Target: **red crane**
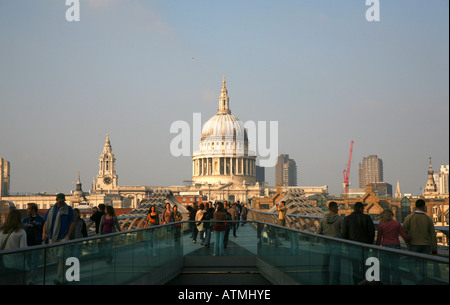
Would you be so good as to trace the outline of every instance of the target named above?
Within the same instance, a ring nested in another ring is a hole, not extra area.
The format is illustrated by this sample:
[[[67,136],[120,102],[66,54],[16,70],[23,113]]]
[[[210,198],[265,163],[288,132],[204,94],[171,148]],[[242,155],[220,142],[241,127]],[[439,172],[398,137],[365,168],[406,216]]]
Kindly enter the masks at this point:
[[[345,171],[345,168],[343,172],[344,180],[343,186],[344,190],[344,194],[346,198],[348,195],[348,191],[350,183],[349,184],[349,179],[351,163],[352,154],[353,146],[354,141],[352,139],[351,144],[350,151],[347,168]]]

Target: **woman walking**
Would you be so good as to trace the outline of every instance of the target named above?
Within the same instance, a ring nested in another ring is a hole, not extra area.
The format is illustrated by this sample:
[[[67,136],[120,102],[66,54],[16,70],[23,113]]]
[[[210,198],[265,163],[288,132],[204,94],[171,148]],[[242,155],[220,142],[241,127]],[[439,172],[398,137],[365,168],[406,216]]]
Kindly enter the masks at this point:
[[[155,226],[160,224],[159,214],[156,211],[156,206],[152,205],[149,209],[146,221],[144,227]],[[153,256],[156,256],[156,253],[154,245],[154,237],[155,233],[154,230],[156,229],[151,229],[147,231],[149,235],[147,239],[147,243],[151,252]]]
[[[215,240],[214,251],[213,255],[215,256],[219,255],[220,256],[224,256],[224,238],[226,227],[225,223],[226,217],[226,212],[224,206],[222,202],[218,202],[217,205],[217,209],[214,215],[215,224],[213,228],[214,232]]]
[[[205,238],[205,230],[203,220],[202,222],[205,211],[205,207],[203,203],[201,203],[197,212],[195,218],[197,229],[198,230],[201,243],[201,245],[203,245]]]
[[[174,226],[174,244],[176,249],[179,249],[180,247],[181,226],[181,222],[183,217],[181,213],[178,210],[178,209],[177,205],[174,205],[173,210],[173,218],[175,223]]]
[[[380,221],[378,227],[377,240],[376,244],[384,247],[396,249],[400,249],[400,245],[399,234],[406,240],[410,240],[410,236],[404,232],[400,223],[393,219],[393,212],[387,208],[378,216]],[[382,252],[382,273],[381,275],[383,284],[401,284],[399,272],[399,262],[398,255],[387,252]],[[391,273],[392,275],[392,282],[391,279]]]
[[[121,230],[113,207],[108,205],[106,208],[106,214],[101,217],[100,226],[99,230],[102,235],[107,234],[113,233]],[[105,260],[107,264],[112,264],[112,253],[113,237],[110,238],[103,238],[104,242]]]
[[[27,238],[20,212],[16,209],[12,208],[9,213],[4,224],[0,228],[0,250],[14,249],[27,247]],[[3,260],[4,270],[0,270],[1,280],[1,284],[23,284],[23,270],[25,270],[23,254],[6,254],[1,256],[0,260]]]

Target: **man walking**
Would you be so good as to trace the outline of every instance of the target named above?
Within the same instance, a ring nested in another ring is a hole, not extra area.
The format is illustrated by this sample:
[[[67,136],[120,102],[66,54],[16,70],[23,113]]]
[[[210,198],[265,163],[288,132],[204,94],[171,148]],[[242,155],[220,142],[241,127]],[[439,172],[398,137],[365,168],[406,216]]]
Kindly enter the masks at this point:
[[[74,223],[75,219],[72,207],[66,204],[65,199],[65,194],[59,193],[56,198],[56,202],[47,212],[44,218],[45,221],[42,236],[43,241],[48,239],[50,244],[54,243],[63,242],[68,240],[74,228]],[[58,278],[54,280],[56,284],[61,284],[63,281],[63,269],[64,247],[55,247],[52,252],[58,261]]]
[[[24,225],[27,237],[27,245],[29,246],[40,245],[42,242],[42,237],[44,222],[44,218],[38,214],[38,207],[36,203],[32,202],[27,204],[27,217],[23,218],[22,221]],[[29,251],[26,255],[28,263],[30,269],[29,276],[27,282],[29,284],[34,284],[36,277],[36,269],[40,262],[40,254],[35,251]]]
[[[415,252],[429,254],[437,255],[437,241],[435,228],[432,220],[425,212],[425,207],[426,205],[424,200],[418,199],[416,202],[416,208],[414,213],[407,216],[403,224],[403,230],[411,236],[410,245],[410,250]]]
[[[330,240],[325,240],[326,244],[326,251],[324,255],[323,274],[323,284],[328,285],[330,281],[332,285],[340,285],[341,257],[341,246],[339,242]],[[324,235],[338,238],[342,238],[342,220],[338,213],[339,208],[336,202],[333,201],[328,204],[329,212],[320,221],[317,233]],[[330,276],[330,270],[331,272],[331,279]]]
[[[437,241],[435,228],[432,219],[425,213],[426,204],[424,200],[418,199],[416,202],[416,208],[414,213],[407,216],[402,227],[404,231],[410,235],[409,250],[415,252],[419,253],[437,255]],[[409,265],[417,283],[420,284],[422,280],[426,278],[426,269],[422,265],[416,266],[418,265],[416,260],[412,259]]]
[[[364,211],[364,204],[361,202],[356,202],[354,206],[354,212],[344,218],[342,229],[342,237],[346,239],[363,243],[372,244],[374,243],[375,233],[375,227],[372,220],[370,216],[363,213]],[[362,259],[358,252],[352,260],[353,272],[353,279],[355,284],[357,284],[364,280],[365,276],[365,263]]]

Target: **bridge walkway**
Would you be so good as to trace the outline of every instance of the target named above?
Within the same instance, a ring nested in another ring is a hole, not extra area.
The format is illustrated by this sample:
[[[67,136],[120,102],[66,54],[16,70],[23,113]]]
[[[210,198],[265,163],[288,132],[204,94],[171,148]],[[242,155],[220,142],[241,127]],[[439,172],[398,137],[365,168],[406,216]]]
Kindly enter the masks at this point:
[[[64,282],[70,285],[121,285],[125,284],[194,285],[254,285],[287,284],[321,285],[328,284],[329,273],[339,267],[339,285],[353,285],[357,283],[353,278],[353,263],[357,262],[357,266],[364,266],[368,258],[374,258],[380,261],[382,276],[388,263],[395,262],[402,285],[429,284],[449,284],[449,262],[447,258],[418,254],[407,251],[390,249],[328,237],[304,231],[282,227],[269,223],[251,221],[238,228],[236,237],[230,232],[228,245],[225,251],[225,256],[213,256],[214,236],[212,236],[210,249],[192,241],[189,234],[182,234],[181,240],[177,241],[173,224],[132,230],[49,245],[2,251],[0,257],[6,265],[14,262],[15,268],[7,271],[0,271],[0,279],[3,284],[27,284],[30,278],[38,285],[54,284],[70,271],[67,262],[67,258],[76,258],[79,262],[79,280]],[[332,254],[338,254],[338,266],[331,261],[328,267],[325,263]],[[181,222],[183,233],[188,227],[188,222]],[[109,253],[112,257],[111,264],[105,261]],[[67,266],[62,266],[65,260]]]

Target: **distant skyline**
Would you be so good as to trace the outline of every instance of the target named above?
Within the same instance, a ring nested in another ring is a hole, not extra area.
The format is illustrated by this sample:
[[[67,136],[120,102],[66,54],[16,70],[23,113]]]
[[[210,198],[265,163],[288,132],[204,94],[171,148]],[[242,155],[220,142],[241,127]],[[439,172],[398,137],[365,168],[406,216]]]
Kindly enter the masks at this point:
[[[351,142],[354,141],[350,175],[351,189],[358,188],[358,166],[364,157],[376,155],[383,160],[384,180],[396,188],[398,179],[402,193],[421,194],[426,184],[430,156],[434,171],[449,163],[449,3],[445,0],[380,0],[380,21],[368,22],[365,17],[368,7],[363,0],[334,1],[330,0],[163,1],[159,0],[80,0],[80,21],[68,22],[65,17],[68,8],[64,1],[44,0],[0,1],[0,156],[11,163],[11,193],[66,192],[74,191],[79,171],[84,191],[90,191],[93,177],[97,176],[99,159],[108,132],[115,157],[119,185],[139,185],[160,186],[181,185],[193,175],[191,157],[174,157],[170,152],[170,143],[175,135],[170,133],[170,125],[179,119],[192,124],[193,113],[201,113],[202,124],[216,113],[224,74],[226,78],[231,112],[242,121],[278,121],[278,154],[288,154],[297,163],[297,185],[302,186],[328,186],[330,194],[340,195]],[[266,169],[266,181],[275,186],[275,167]]]

